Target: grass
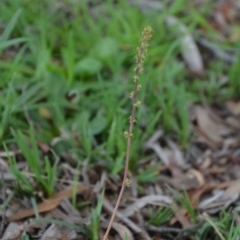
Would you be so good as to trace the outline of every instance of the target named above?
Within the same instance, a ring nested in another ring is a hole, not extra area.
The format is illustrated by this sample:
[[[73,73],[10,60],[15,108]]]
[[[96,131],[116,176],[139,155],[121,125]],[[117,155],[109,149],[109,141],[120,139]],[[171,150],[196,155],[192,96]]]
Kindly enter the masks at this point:
[[[150,214],[149,224],[154,225],[152,226],[157,226],[161,225],[170,221],[173,216],[173,210],[167,207],[161,207],[156,211],[155,209],[151,209],[149,210]]]
[[[32,126],[30,126],[29,135],[29,139],[23,135],[20,131],[14,133],[14,137],[17,145],[19,149],[21,149],[22,154],[27,163],[29,167],[30,172],[34,173],[36,181],[41,187],[44,192],[47,196],[51,196],[54,193],[55,183],[57,176],[57,166],[59,161],[58,157],[54,154],[53,164],[51,164],[48,156],[41,156],[40,152],[39,152],[37,143],[35,138],[35,134]],[[18,176],[22,175],[21,178],[23,181],[20,186],[24,188],[30,189],[30,185],[27,178],[17,167],[16,163],[16,159],[13,159],[12,163],[12,167],[14,175]],[[42,158],[44,163],[42,165]],[[31,148],[31,151],[28,149]]]
[[[140,95],[140,99],[144,104],[137,114],[138,124],[132,146],[130,169],[142,182],[150,182],[157,177],[154,168],[146,168],[144,173],[138,171],[138,160],[144,156],[143,144],[161,124],[167,134],[175,134],[177,140],[181,146],[187,147],[191,138],[188,123],[188,107],[191,103],[200,101],[200,93],[205,93],[207,103],[239,97],[239,67],[237,61],[230,68],[220,62],[212,62],[206,63],[208,69],[204,77],[192,77],[179,59],[179,42],[174,31],[167,28],[164,23],[164,17],[169,14],[175,15],[193,31],[200,26],[206,29],[211,40],[216,41],[217,33],[203,17],[210,11],[208,6],[196,12],[187,1],[177,1],[163,13],[142,14],[138,8],[129,7],[126,1],[113,2],[105,0],[103,8],[93,8],[95,19],[89,13],[85,1],[72,1],[60,2],[51,0],[32,3],[28,0],[19,0],[11,1],[1,0],[0,5],[1,22],[0,61],[1,78],[0,83],[0,138],[4,148],[10,150],[20,149],[28,166],[28,171],[35,176],[36,185],[40,187],[47,196],[54,192],[55,182],[58,175],[58,156],[69,152],[77,166],[86,158],[92,166],[103,158],[107,171],[113,175],[119,174],[123,169],[125,141],[121,134],[128,126],[130,80],[133,72],[135,51],[139,38],[139,34],[145,25],[151,25],[154,30],[154,36],[146,63]],[[11,169],[23,191],[33,194],[34,187],[18,167],[18,159],[10,158]],[[97,239],[98,221],[101,210],[100,204],[93,212],[93,222],[92,239]],[[38,148],[39,141],[52,146],[52,158],[41,153]],[[227,42],[224,48],[234,47],[240,49],[237,42]],[[160,211],[153,221],[160,221],[158,216],[166,218],[166,211]],[[58,143],[52,145],[52,139],[64,135]],[[221,75],[229,76],[226,83],[221,81]],[[189,4],[189,14],[185,14],[185,4]],[[233,227],[232,236],[238,231]],[[199,231],[199,235],[204,236],[205,232]],[[187,208],[191,209],[186,201]]]

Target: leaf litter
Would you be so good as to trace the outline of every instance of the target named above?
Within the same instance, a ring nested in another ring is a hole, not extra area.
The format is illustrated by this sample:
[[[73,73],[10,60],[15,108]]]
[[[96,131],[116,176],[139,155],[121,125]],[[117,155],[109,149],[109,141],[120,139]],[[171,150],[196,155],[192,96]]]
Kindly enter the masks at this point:
[[[77,195],[79,194],[83,194],[88,196],[88,199],[91,194],[91,190],[89,187],[79,183],[77,186],[71,186],[59,192],[58,192],[51,197],[44,201],[45,202],[40,203],[36,206],[38,214],[39,213],[48,212],[58,207],[61,201],[66,198],[70,198],[74,196],[74,191]],[[31,209],[21,210],[20,212],[16,213],[13,214],[8,217],[8,221],[10,222],[22,220],[22,219],[33,216],[35,213],[35,209],[33,208],[29,208]]]
[[[219,114],[219,109],[210,108],[197,105],[193,105],[191,112],[197,113],[191,117],[192,130],[195,136],[192,141],[190,148],[183,150],[161,130],[157,130],[153,137],[145,143],[145,149],[151,149],[158,157],[157,161],[161,161],[165,167],[158,167],[158,171],[161,176],[160,180],[152,183],[151,196],[147,190],[141,193],[129,191],[125,192],[127,196],[117,214],[117,219],[113,226],[114,236],[122,238],[127,235],[129,239],[136,239],[135,235],[144,239],[151,239],[155,236],[182,236],[184,229],[186,234],[193,231],[197,231],[187,211],[176,198],[175,194],[181,195],[183,191],[186,192],[194,209],[199,212],[199,222],[203,220],[201,213],[216,214],[230,206],[234,206],[239,199],[240,191],[240,177],[238,173],[233,174],[230,170],[235,168],[239,168],[239,153],[238,149],[239,143],[239,132],[234,127],[229,125]],[[67,199],[71,197],[73,190],[71,186],[68,190],[64,190],[57,193],[51,198],[47,199],[46,203],[41,203],[37,205],[38,213],[55,210],[65,201],[65,212],[72,212],[68,208],[72,205]],[[148,224],[149,214],[146,209],[155,209],[170,207],[173,209],[174,215],[168,225],[155,227]],[[97,177],[98,181],[93,185],[95,193],[98,194],[104,189],[109,190],[115,185],[115,190],[119,187],[115,180],[108,177],[105,171],[102,171],[101,175]],[[116,194],[107,194],[108,198],[104,197],[102,214],[106,216],[101,218],[102,227],[106,227],[107,222],[106,217],[111,214],[113,207],[111,202],[115,203]],[[42,239],[52,236],[54,231],[55,236],[62,234],[68,239],[74,239],[78,235],[74,230],[63,234],[63,229],[53,224],[44,231]],[[23,218],[34,216],[34,209],[30,209],[30,213],[26,210],[9,217],[8,221],[19,220],[24,221]],[[94,169],[89,170],[86,166],[81,173],[87,182],[91,183],[90,179],[91,173]],[[75,219],[70,215],[58,214],[59,219],[72,219],[71,221],[77,223],[78,214]],[[22,224],[18,225],[14,222],[16,230],[19,236],[23,233]],[[229,115],[237,119],[240,117],[237,111],[230,111]],[[91,191],[88,186],[79,184],[80,188],[79,193],[83,190]],[[9,223],[3,236],[9,234],[9,229],[12,223]],[[230,137],[232,139],[231,144],[227,144]],[[222,109],[229,108],[228,103]],[[135,181],[135,187],[139,187],[137,181]],[[140,213],[142,220],[137,217]],[[213,131],[214,128],[214,136],[210,136]],[[153,144],[158,147],[152,147]]]
[[[189,149],[183,150],[176,145],[171,144],[171,140],[161,131],[157,131],[153,137],[145,144],[146,148],[151,149],[159,158],[165,166],[160,172],[162,180],[155,184],[159,184],[165,194],[170,195],[174,199],[170,192],[163,186],[167,184],[179,194],[186,192],[189,197],[192,206],[199,214],[199,222],[201,218],[201,213],[216,214],[232,206],[238,206],[240,191],[239,161],[234,159],[239,159],[239,130],[232,125],[228,124],[227,120],[230,116],[240,122],[240,115],[237,110],[228,112],[229,102],[222,106],[220,112],[218,108],[212,108],[196,105],[191,106],[191,123],[194,136]],[[183,229],[190,227],[192,223],[186,211],[180,207],[179,202],[174,202],[175,219],[172,223],[177,220],[181,225]],[[228,111],[227,115],[224,117],[220,116],[224,111]],[[234,106],[238,107],[238,103],[234,103]],[[234,214],[238,215],[237,210]]]

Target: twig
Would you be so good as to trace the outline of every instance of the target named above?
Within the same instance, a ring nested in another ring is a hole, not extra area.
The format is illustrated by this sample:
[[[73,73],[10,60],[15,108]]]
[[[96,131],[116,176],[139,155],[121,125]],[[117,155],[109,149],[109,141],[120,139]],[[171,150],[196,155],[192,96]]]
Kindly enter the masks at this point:
[[[136,108],[141,106],[141,102],[137,99],[137,94],[141,87],[139,83],[139,77],[140,75],[143,71],[143,63],[144,59],[148,46],[150,40],[152,36],[152,29],[151,27],[147,27],[143,29],[142,34],[140,41],[140,45],[137,50],[136,62],[136,66],[134,70],[134,90],[130,93],[130,97],[132,100],[132,107],[131,114],[129,120],[129,130],[125,132],[124,133],[124,134],[127,139],[127,145],[125,163],[124,174],[121,189],[114,209],[109,223],[107,229],[103,238],[103,240],[107,240],[110,231],[116,215],[118,209],[124,192],[125,186],[129,184],[128,174],[129,162],[130,152],[131,146],[131,142],[133,135],[133,131],[134,123],[136,122],[135,117]]]
[[[182,229],[170,227],[161,227],[157,226],[147,225],[146,228],[147,229],[153,232],[162,233],[178,233],[182,231]]]

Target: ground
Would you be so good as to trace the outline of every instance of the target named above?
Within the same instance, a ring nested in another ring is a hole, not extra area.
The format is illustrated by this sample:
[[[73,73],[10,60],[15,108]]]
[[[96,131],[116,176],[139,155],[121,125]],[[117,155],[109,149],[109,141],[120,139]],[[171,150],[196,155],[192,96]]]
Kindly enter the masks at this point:
[[[144,73],[140,76],[138,98],[142,105],[136,111],[136,120],[133,133],[127,185],[108,239],[146,239],[235,240],[240,239],[240,204],[240,79],[239,56],[240,44],[239,17],[240,1],[206,1],[202,0],[156,1],[150,0],[96,1],[92,0],[78,1],[56,0],[40,1],[18,0],[13,1],[1,0],[0,5],[0,27],[1,31],[0,50],[0,136],[1,140],[0,153],[1,187],[0,200],[0,238],[4,240],[17,239],[55,239],[89,239],[93,240],[102,239],[113,211],[122,183],[127,143],[123,133],[127,131],[132,103],[131,97],[134,85],[135,58],[144,27],[149,26],[154,30],[144,61]]]

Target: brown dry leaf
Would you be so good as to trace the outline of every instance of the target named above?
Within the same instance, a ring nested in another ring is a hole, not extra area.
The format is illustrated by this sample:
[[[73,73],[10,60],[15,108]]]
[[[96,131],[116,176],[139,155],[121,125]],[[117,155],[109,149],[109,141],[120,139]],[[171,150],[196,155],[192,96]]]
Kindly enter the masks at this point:
[[[229,181],[221,182],[214,185],[211,187],[214,187],[214,189],[223,189],[228,188],[233,185],[235,185],[236,181],[238,182],[240,180],[231,180]]]
[[[60,203],[62,199],[69,198],[73,196],[74,192],[76,192],[76,194],[83,194],[89,198],[91,194],[91,188],[83,184],[80,184],[80,183],[76,186],[71,186],[62,191],[59,192],[55,194],[51,197],[45,201],[37,205],[38,212],[41,213],[50,211],[56,208]],[[18,221],[24,218],[30,217],[34,215],[35,213],[33,208],[31,208],[29,209],[23,210],[19,212],[8,217],[8,221],[12,222],[13,221]]]
[[[225,166],[221,167],[221,166],[214,165],[207,170],[207,171],[209,174],[214,175],[220,174],[226,172],[226,167]]]
[[[228,125],[233,128],[239,131],[240,131],[240,123],[239,119],[236,119],[238,118],[232,116],[228,116],[225,120]]]
[[[225,11],[223,11],[224,9],[220,7],[217,11],[215,11],[213,16],[215,21],[213,24],[217,30],[218,30],[224,34],[227,34],[228,33],[228,29],[229,27],[227,23],[227,20],[225,15]]]
[[[204,193],[210,190],[212,188],[206,185],[202,186],[201,188],[197,189],[193,189],[188,191],[188,195],[191,202],[191,204],[195,209],[198,205],[200,197],[204,194],[202,193]]]
[[[170,163],[168,156],[169,151],[161,147],[160,144],[156,143],[152,143],[148,145],[147,144],[147,148],[152,149],[158,157],[165,165],[169,165]]]
[[[42,236],[40,240],[71,240],[76,239],[77,235],[76,231],[72,229],[62,226],[58,226],[54,224],[52,224],[45,232]]]
[[[184,169],[186,166],[186,162],[185,160],[182,152],[179,148],[179,146],[178,146],[171,140],[167,138],[167,144],[170,150],[170,154],[171,152],[170,156],[169,154],[170,162],[175,164],[182,169]]]
[[[169,170],[171,171],[172,177],[162,176],[161,175],[162,182],[169,184],[172,186],[176,189],[181,190],[186,190],[195,189],[201,187],[204,181],[204,177],[201,174],[201,173],[196,170],[193,170],[193,169],[186,172],[181,171],[178,167],[169,165]]]
[[[226,22],[230,22],[235,20],[233,19],[237,16],[234,16],[235,10],[235,9],[232,2],[230,1],[223,1],[223,3],[222,1],[218,7],[218,11],[221,12],[224,18],[225,20],[226,18]]]
[[[123,224],[114,222],[112,226],[115,231],[118,232],[118,233],[122,240],[123,239],[134,240],[134,238],[130,230],[125,226]]]
[[[174,211],[175,215],[175,217],[180,223],[184,229],[187,228],[192,227],[192,225],[188,218],[187,218],[185,214],[186,213],[182,208],[181,210],[175,202],[173,202],[172,207]]]
[[[19,239],[22,233],[24,228],[23,224],[11,223],[10,223],[6,229],[1,239],[4,240],[10,240]]]
[[[230,202],[229,204],[236,200],[238,197],[240,193],[240,179],[237,180],[232,182],[232,183],[226,190],[224,194],[224,199],[229,200]]]
[[[44,154],[45,153],[46,153],[50,151],[51,149],[51,147],[47,144],[41,141],[38,141],[38,145]]]
[[[219,117],[209,110],[208,109],[201,106],[196,106],[194,107],[195,111],[196,127],[198,131],[202,136],[206,138],[206,140],[211,142],[214,146],[218,146],[218,145],[223,143],[223,136],[230,133],[231,132],[230,128],[227,127]]]
[[[227,181],[219,183],[212,183],[206,182],[201,188],[197,189],[193,189],[188,191],[188,194],[191,201],[192,205],[194,208],[198,206],[198,203],[200,198],[203,194],[208,192],[214,189],[218,190],[226,188],[229,189],[231,189],[231,187],[237,185],[239,181],[240,180],[234,180],[232,181]],[[209,200],[210,202],[212,201],[210,200]]]
[[[157,130],[149,140],[145,143],[145,147],[153,150],[155,153],[159,158],[165,165],[170,165],[168,164],[173,163],[180,167],[184,169],[186,165],[185,160],[181,151],[177,145],[174,142],[167,138],[164,139],[167,141],[167,147],[164,147],[160,145],[158,140],[163,136],[163,131],[161,130]]]
[[[205,183],[205,179],[203,174],[199,171],[195,169],[193,169],[193,168],[189,170],[187,174],[194,176],[194,179],[197,180],[198,184],[198,187],[202,187]]]
[[[239,198],[240,190],[240,179],[237,179],[239,180],[225,182],[220,184],[215,187],[218,189],[220,189],[227,186],[227,188],[224,192],[224,190],[219,190],[214,192],[213,195],[204,200],[199,204],[198,208],[201,209],[207,210],[211,210],[212,213],[216,212],[220,209],[223,209],[227,207],[234,202]]]
[[[200,168],[203,172],[204,171],[210,167],[212,162],[212,160],[208,153],[206,155],[206,152],[205,152],[202,157],[203,160],[202,161]],[[208,150],[207,152],[209,152]]]
[[[160,129],[158,129],[150,138],[145,144],[145,148],[150,149],[152,149],[159,158],[165,165],[169,165],[169,160],[164,148],[162,148],[158,142],[158,141],[163,135],[163,131]]]
[[[132,216],[135,212],[137,212],[142,208],[149,204],[156,205],[169,205],[172,203],[172,199],[170,197],[162,195],[150,195],[148,196],[147,196],[137,199],[134,203],[130,205],[125,209],[121,211],[121,213],[124,217],[128,217]]]
[[[227,109],[234,115],[240,115],[240,102],[228,101],[226,104]]]

